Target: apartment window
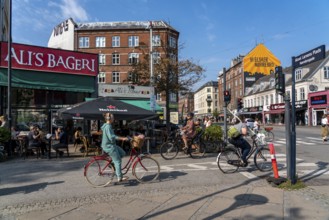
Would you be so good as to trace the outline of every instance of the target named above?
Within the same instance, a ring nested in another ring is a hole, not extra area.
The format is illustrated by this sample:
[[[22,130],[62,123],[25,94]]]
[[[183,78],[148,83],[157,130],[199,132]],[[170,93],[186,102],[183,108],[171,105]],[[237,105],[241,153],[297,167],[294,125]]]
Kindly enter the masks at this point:
[[[128,39],[128,43],[129,47],[135,47],[139,46],[139,37],[137,36],[129,36]]]
[[[291,94],[289,90],[287,91],[286,92],[287,96],[290,100],[291,98]]]
[[[128,63],[130,64],[134,64],[138,63],[139,59],[139,54],[137,53],[129,53],[128,58]]]
[[[302,69],[297,69],[295,72],[295,77],[296,81],[298,81],[302,79]]]
[[[268,103],[269,99],[268,101],[268,95],[266,95],[265,98],[265,105],[269,105],[269,101]]]
[[[170,93],[170,102],[177,102],[177,95],[174,93]]]
[[[128,75],[128,81],[131,82],[138,82],[138,75],[132,72],[129,72]]]
[[[329,66],[325,66],[324,69],[324,77],[325,79],[329,79]]]
[[[261,104],[259,105],[263,106],[264,104],[264,96],[262,96],[261,99]]]
[[[89,37],[79,37],[79,48],[89,48]]]
[[[115,65],[119,65],[120,63],[120,55],[117,53],[113,53],[112,56],[112,64]]]
[[[152,38],[152,46],[161,46],[161,42],[160,35],[153,35]]]
[[[105,37],[96,37],[96,47],[105,47]]]
[[[211,92],[211,88],[207,88],[207,93],[210,93]]]
[[[120,36],[113,36],[112,39],[112,47],[120,47]]]
[[[176,44],[177,44],[176,38],[175,38],[171,36],[169,38],[169,47],[174,48],[176,48]]]
[[[98,75],[98,83],[105,83],[106,81],[106,77],[104,76],[106,76],[105,72],[100,72]]]
[[[305,92],[304,88],[300,88],[300,100],[305,100]]]
[[[273,94],[271,94],[270,97],[270,103],[268,104],[274,104]]]
[[[99,65],[105,65],[106,63],[105,54],[99,54]]]
[[[115,83],[120,83],[120,73],[118,72],[112,72],[112,82]]]
[[[153,52],[152,56],[153,60],[154,65],[155,64],[158,64],[160,61],[160,53],[158,52]]]

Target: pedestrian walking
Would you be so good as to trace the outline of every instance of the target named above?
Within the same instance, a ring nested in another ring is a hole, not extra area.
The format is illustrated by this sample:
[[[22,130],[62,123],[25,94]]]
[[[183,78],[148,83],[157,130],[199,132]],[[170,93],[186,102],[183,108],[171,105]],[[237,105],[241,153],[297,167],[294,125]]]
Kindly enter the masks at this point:
[[[321,123],[321,133],[323,141],[323,142],[327,141],[328,131],[328,123],[327,114],[325,114],[322,116]]]

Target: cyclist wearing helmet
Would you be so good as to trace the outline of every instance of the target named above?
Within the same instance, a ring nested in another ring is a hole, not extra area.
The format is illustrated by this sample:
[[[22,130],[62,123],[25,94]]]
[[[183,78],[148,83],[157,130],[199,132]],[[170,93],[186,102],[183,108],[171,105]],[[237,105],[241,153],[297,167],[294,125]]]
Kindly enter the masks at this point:
[[[195,134],[195,125],[193,120],[194,114],[191,112],[187,114],[187,122],[185,126],[181,129],[183,132],[182,137],[183,143],[184,141],[185,147],[182,149],[185,150],[188,148],[188,139],[192,139]]]

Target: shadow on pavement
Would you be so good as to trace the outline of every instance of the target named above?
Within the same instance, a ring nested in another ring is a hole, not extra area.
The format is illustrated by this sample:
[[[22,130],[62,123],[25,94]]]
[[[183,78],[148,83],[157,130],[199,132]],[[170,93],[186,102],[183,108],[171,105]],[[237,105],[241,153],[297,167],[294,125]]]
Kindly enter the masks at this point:
[[[21,193],[28,194],[33,192],[38,191],[43,189],[49,185],[60,184],[64,182],[65,181],[57,181],[55,182],[46,182],[34,184],[22,186],[16,187],[6,188],[0,189],[0,196],[8,195],[17,193]]]

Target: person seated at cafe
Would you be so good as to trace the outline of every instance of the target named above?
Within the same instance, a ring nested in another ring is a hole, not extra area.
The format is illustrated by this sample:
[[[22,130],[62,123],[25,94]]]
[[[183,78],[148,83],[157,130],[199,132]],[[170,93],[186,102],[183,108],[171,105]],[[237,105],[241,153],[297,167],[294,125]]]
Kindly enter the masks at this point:
[[[30,126],[30,131],[27,136],[28,144],[28,149],[36,148],[40,148],[41,150],[41,142],[39,141],[40,135],[38,132],[36,127],[34,126]],[[34,153],[32,152],[31,152],[32,154]]]
[[[59,148],[65,148],[68,144],[68,138],[66,133],[64,129],[60,127],[58,127],[55,131],[55,139],[59,141],[59,143],[52,145],[52,149],[56,151],[59,155],[61,158],[64,154],[64,152],[59,150]]]
[[[74,138],[75,140],[74,145],[79,144],[83,143],[82,142],[82,136],[83,138],[82,132],[82,128],[80,127],[78,127],[75,132],[74,134]]]
[[[45,156],[45,152],[47,152],[47,141],[45,135],[45,134],[40,128],[37,124],[35,127],[36,128],[36,132],[38,135],[38,140],[40,143],[41,153],[44,157]]]

